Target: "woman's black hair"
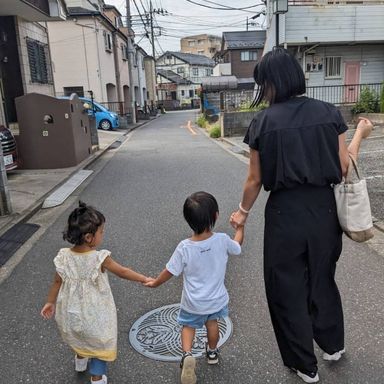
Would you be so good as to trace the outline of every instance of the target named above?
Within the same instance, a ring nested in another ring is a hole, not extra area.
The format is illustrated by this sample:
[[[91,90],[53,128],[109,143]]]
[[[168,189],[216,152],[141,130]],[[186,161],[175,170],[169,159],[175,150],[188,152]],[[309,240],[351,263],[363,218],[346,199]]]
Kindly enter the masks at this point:
[[[268,101],[270,105],[276,103],[285,101],[295,96],[303,95],[306,91],[306,87],[304,73],[297,59],[288,51],[282,48],[275,48],[263,56],[260,62],[256,64],[254,71],[254,78],[258,87],[255,98],[252,104],[255,106],[259,105],[263,100]]]
[[[217,215],[219,211],[218,204],[214,196],[206,192],[201,191],[191,194],[186,200],[183,207],[183,211],[184,217],[187,222],[195,234],[200,234],[207,230],[211,230],[214,226],[216,221]]]
[[[79,201],[79,207],[74,210],[70,215],[68,219],[68,223],[66,229],[63,233],[63,239],[75,245],[80,245],[84,244],[85,240],[85,235],[89,233],[94,235],[100,226],[105,222],[105,218],[103,214],[91,206],[87,206],[83,201]]]

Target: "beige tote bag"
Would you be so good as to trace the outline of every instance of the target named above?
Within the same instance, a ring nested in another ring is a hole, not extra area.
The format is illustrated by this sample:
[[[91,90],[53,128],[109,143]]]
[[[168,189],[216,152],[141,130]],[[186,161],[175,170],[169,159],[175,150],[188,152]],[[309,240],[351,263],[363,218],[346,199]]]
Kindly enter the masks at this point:
[[[369,198],[367,189],[366,180],[362,179],[355,160],[350,155],[350,160],[347,175],[340,184],[334,186],[334,191],[336,202],[338,216],[341,228],[348,237],[357,242],[363,242],[369,240],[374,236],[372,218]],[[357,183],[352,181],[352,171],[355,170],[358,179]]]

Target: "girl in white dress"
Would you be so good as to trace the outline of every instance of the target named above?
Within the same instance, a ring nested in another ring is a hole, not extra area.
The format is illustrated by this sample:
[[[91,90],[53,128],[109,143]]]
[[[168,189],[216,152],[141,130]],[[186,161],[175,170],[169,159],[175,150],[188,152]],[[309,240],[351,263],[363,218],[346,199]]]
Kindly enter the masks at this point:
[[[95,249],[102,243],[103,237],[105,218],[102,213],[80,201],[79,206],[70,214],[67,227],[64,233],[63,238],[73,244],[73,248],[64,248],[60,250],[54,260],[56,271],[54,281],[50,289],[46,303],[40,312],[44,319],[49,319],[54,315],[63,340],[75,351],[75,370],[79,372],[86,371],[89,361],[89,370],[92,384],[107,384],[106,369],[107,361],[115,361],[117,352],[117,323],[116,308],[108,279],[107,270],[124,279],[145,283],[151,279],[128,268],[122,266],[113,260],[109,251]]]

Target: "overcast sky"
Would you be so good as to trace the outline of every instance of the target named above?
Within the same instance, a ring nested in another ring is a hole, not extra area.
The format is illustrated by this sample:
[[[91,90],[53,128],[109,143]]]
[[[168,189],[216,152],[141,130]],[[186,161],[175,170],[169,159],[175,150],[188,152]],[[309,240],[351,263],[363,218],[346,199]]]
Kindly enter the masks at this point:
[[[207,33],[217,35],[221,37],[223,31],[235,31],[246,30],[246,20],[265,8],[261,0],[243,0],[239,1],[229,0],[191,0],[205,6],[217,8],[243,8],[258,5],[252,8],[241,10],[236,10],[232,9],[224,10],[212,9],[190,3],[186,0],[152,0],[153,8],[165,10],[163,15],[155,15],[156,25],[160,28],[155,28],[156,39],[155,46],[157,56],[167,50],[171,50],[176,51],[180,50],[180,38],[186,36],[203,33]],[[133,16],[133,28],[136,34],[135,42],[141,46],[150,54],[153,52],[149,41],[144,34],[143,24],[139,16],[139,13],[135,6],[135,1],[144,20],[144,8],[148,13],[150,0],[130,0],[131,12]],[[105,0],[105,3],[115,5],[125,17],[126,13],[125,0]],[[249,29],[261,29],[260,23],[264,22],[263,15],[255,20],[248,20],[251,22],[256,22],[259,24],[249,26]],[[165,15],[166,10],[169,15]]]

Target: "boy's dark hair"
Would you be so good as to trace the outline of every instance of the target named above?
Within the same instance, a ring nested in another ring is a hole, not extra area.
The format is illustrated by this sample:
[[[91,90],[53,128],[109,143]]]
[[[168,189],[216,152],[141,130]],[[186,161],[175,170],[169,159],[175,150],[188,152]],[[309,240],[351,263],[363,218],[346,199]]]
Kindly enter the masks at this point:
[[[183,207],[183,214],[185,219],[194,232],[196,234],[200,234],[207,230],[211,230],[214,226],[216,221],[216,217],[219,210],[217,202],[214,196],[206,192],[200,191],[201,192],[196,192],[189,196],[186,200]]]
[[[258,86],[253,104],[255,106],[259,105],[264,99],[271,104],[282,102],[296,96],[303,95],[306,91],[306,87],[304,73],[297,59],[288,51],[282,48],[275,48],[263,56],[260,62],[256,64],[254,71],[254,77],[255,81]]]
[[[85,241],[84,236],[88,233],[94,235],[100,226],[105,222],[105,218],[103,214],[91,206],[87,206],[83,201],[79,201],[79,207],[74,210],[70,215],[68,219],[68,223],[66,229],[63,233],[63,239],[75,245],[82,245]]]

